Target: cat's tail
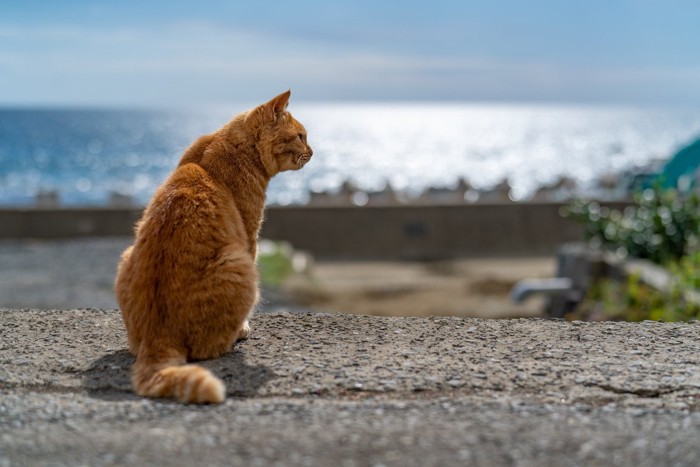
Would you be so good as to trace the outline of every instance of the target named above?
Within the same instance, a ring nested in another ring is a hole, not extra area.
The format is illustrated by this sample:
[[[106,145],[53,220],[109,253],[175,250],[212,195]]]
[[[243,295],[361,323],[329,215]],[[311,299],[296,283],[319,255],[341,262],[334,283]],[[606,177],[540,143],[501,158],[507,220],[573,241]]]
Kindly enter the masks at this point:
[[[147,354],[141,351],[132,369],[132,381],[135,392],[143,396],[157,398],[173,398],[184,403],[222,403],[225,398],[225,384],[208,370],[198,365],[186,364],[185,356],[174,351],[168,352],[161,352],[157,355]]]

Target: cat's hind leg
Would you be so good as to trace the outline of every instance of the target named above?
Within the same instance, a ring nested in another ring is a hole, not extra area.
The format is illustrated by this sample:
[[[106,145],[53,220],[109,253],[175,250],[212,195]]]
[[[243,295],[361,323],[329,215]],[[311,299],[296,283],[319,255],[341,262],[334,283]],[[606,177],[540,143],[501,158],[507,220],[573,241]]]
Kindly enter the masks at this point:
[[[137,311],[142,304],[138,303],[140,296],[134,292],[136,285],[133,261],[132,260],[134,245],[131,245],[123,251],[118,267],[115,282],[115,294],[127,332],[128,344],[129,350],[132,355],[137,356],[139,351],[142,328],[139,324],[139,314]]]
[[[249,337],[250,327],[248,320],[258,299],[258,279],[256,267],[252,259],[246,251],[232,246],[228,252],[223,252],[219,260],[210,266],[202,279],[203,285],[191,298],[195,301],[190,305],[199,311],[200,321],[189,326],[187,335],[189,354],[189,358],[197,360],[215,358],[229,351],[236,341]]]

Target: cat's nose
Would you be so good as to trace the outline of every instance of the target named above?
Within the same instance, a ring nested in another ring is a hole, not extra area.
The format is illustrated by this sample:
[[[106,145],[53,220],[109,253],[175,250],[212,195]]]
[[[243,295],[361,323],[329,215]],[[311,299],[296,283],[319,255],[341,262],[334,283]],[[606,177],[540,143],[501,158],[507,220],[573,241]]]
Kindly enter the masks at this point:
[[[313,154],[313,151],[311,147],[310,146],[306,146],[308,147],[308,155],[310,158]]]

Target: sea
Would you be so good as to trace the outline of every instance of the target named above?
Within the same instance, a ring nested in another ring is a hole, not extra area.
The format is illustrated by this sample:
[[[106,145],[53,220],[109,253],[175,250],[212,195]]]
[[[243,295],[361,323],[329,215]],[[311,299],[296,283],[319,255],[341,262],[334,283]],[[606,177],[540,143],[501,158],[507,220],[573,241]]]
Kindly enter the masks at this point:
[[[669,158],[674,152],[700,137],[700,109],[593,105],[555,105],[448,103],[316,103],[291,105],[290,112],[305,125],[315,155],[303,170],[276,175],[268,190],[268,203],[283,205],[306,203],[311,192],[337,192],[344,181],[350,181],[365,191],[381,191],[388,183],[395,189],[414,196],[431,187],[450,188],[463,178],[476,188],[486,190],[507,178],[515,200],[527,200],[538,187],[556,182],[561,177],[574,178],[582,191],[593,189],[601,178]],[[68,206],[107,205],[115,194],[132,197],[135,202],[143,205],[176,165],[184,149],[199,135],[210,133],[246,107],[232,105],[214,109],[181,110],[69,109],[0,109],[0,206],[32,206],[38,193],[55,192],[62,204]]]

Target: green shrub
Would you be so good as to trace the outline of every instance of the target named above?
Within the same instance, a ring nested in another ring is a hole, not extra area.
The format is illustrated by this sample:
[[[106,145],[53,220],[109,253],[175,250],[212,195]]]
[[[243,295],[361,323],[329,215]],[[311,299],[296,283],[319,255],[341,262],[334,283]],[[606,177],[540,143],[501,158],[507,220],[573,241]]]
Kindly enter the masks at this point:
[[[700,220],[700,197],[695,193],[682,197],[672,190],[665,191],[657,186],[637,195],[635,204],[622,211],[605,207],[595,202],[575,201],[565,209],[565,214],[583,223],[586,238],[592,246],[611,249],[621,255],[650,260],[667,268],[673,276],[673,283],[668,291],[661,291],[644,284],[634,275],[622,282],[607,278],[598,280],[588,291],[586,297],[572,317],[582,319],[622,319],[630,321],[651,320],[677,321],[700,318],[700,252],[699,248]]]
[[[275,244],[273,249],[259,254],[257,261],[260,276],[260,280],[263,285],[274,286],[279,286],[288,277],[294,272],[290,253],[279,244]]]
[[[687,293],[688,289],[679,283],[666,292],[658,290],[641,282],[638,276],[632,275],[624,282],[608,278],[599,279],[588,291],[585,299],[569,317],[571,319],[594,320],[614,320],[637,321],[649,320],[662,321],[684,321],[700,318],[700,306],[696,301],[688,300]]]
[[[664,191],[658,186],[636,195],[636,205],[628,207],[623,211],[608,208],[595,202],[576,200],[565,209],[565,214],[583,223],[587,239],[594,246],[612,248],[621,254],[649,260],[664,265],[698,251],[698,235],[700,227],[700,197],[694,193],[682,198],[673,190]]]

